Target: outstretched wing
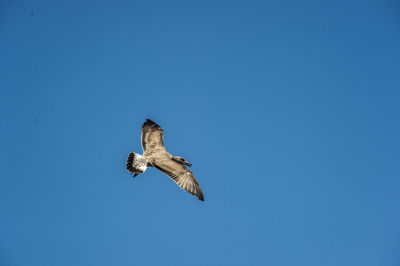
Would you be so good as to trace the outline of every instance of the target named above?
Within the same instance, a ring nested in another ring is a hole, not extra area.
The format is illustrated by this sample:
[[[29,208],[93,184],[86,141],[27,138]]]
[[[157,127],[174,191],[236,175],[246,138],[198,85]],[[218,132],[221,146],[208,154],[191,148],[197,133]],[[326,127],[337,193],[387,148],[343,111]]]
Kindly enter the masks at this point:
[[[142,133],[141,137],[142,147],[143,151],[146,151],[148,149],[155,149],[160,147],[164,148],[163,139],[163,133],[164,133],[160,126],[156,124],[156,123],[149,119],[148,118],[144,124],[143,123],[142,129]]]
[[[161,171],[170,177],[178,185],[183,189],[191,194],[196,196],[199,200],[204,201],[204,197],[201,189],[197,181],[190,170],[182,165],[168,158],[164,158],[160,160],[156,160],[154,166]]]

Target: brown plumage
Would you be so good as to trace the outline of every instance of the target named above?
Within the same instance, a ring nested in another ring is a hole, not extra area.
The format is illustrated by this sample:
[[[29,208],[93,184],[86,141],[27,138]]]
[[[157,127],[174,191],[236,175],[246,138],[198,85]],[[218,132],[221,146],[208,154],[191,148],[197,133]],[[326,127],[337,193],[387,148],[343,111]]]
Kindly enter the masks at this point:
[[[128,157],[126,167],[128,171],[134,174],[134,176],[144,172],[148,166],[157,168],[171,178],[180,187],[191,194],[196,196],[199,200],[204,201],[204,197],[200,187],[192,172],[186,167],[183,165],[191,166],[191,164],[181,157],[172,155],[166,151],[163,142],[163,136],[164,132],[161,127],[148,118],[144,124],[143,123],[142,130],[141,140],[143,151],[143,156],[132,152]]]

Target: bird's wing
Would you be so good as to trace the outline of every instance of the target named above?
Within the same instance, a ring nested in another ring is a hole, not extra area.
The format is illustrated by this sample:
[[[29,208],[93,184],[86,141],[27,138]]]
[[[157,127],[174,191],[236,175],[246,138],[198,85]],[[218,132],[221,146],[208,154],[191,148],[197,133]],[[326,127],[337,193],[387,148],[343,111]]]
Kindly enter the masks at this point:
[[[164,158],[162,159],[156,160],[154,165],[157,169],[161,171],[170,177],[179,186],[186,191],[196,196],[199,200],[204,201],[204,197],[201,189],[197,181],[190,170],[182,165],[168,158]]]
[[[145,123],[143,124],[142,129],[141,139],[142,147],[143,151],[146,151],[148,149],[164,148],[163,139],[163,134],[164,132],[161,127],[151,120],[147,119]]]

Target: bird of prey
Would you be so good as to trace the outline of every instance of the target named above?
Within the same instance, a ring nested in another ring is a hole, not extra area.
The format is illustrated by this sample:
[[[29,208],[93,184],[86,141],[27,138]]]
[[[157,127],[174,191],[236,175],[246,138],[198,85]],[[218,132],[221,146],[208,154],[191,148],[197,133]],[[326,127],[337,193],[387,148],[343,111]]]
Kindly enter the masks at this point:
[[[201,189],[193,174],[186,166],[193,166],[183,158],[178,156],[174,156],[167,152],[163,142],[163,135],[164,131],[161,127],[148,118],[142,127],[141,142],[143,151],[143,155],[132,152],[129,155],[126,164],[127,170],[134,175],[134,177],[144,172],[149,167],[154,167],[161,171],[171,178],[176,184],[186,191],[196,196],[199,200],[204,201],[204,197]]]

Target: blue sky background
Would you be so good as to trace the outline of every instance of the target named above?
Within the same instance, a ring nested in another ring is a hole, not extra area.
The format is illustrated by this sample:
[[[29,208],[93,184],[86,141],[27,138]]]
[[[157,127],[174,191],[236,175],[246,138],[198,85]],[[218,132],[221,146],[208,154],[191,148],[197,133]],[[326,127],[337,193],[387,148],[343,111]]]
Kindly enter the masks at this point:
[[[400,91],[400,4],[395,1],[129,1],[1,1],[0,6],[0,134],[1,138],[0,161],[2,172],[0,182],[0,265],[12,266],[201,265],[345,266],[400,265],[400,140],[399,108]],[[204,192],[204,203],[184,192],[162,173],[152,168],[133,180],[125,169],[125,160],[130,151],[141,152],[140,130],[145,118],[151,118],[164,128],[166,148],[173,154],[182,156],[194,165],[192,169]]]

